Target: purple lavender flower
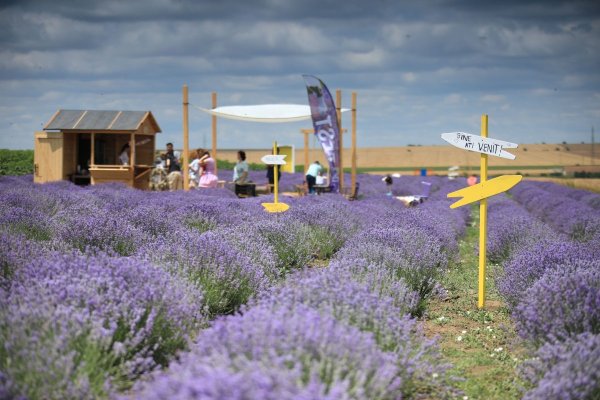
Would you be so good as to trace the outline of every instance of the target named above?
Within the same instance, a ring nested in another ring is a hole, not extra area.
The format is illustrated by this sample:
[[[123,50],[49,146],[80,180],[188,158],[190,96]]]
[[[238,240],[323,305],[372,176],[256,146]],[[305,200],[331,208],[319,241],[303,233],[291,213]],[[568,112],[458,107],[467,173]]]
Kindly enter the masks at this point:
[[[502,262],[521,249],[535,244],[542,240],[548,241],[556,237],[556,233],[548,226],[537,219],[516,202],[504,196],[496,196],[489,201],[488,238],[487,254],[490,261],[498,263]]]
[[[600,335],[586,332],[562,342],[550,342],[541,347],[536,353],[536,357],[526,362],[521,368],[521,375],[530,383],[535,387],[528,391],[523,398],[527,400],[542,399],[553,399],[570,400],[597,399],[600,393]]]
[[[54,253],[47,257],[35,259],[15,272],[8,290],[0,292],[0,341],[2,345],[0,367],[11,379],[13,388],[27,397],[78,398],[96,397],[108,392],[111,387],[126,387],[130,380],[153,369],[157,364],[165,365],[178,349],[185,347],[189,334],[200,326],[205,320],[200,312],[203,301],[201,293],[189,285],[171,276],[159,268],[130,259],[101,256],[94,257]]]
[[[152,382],[137,384],[134,396],[141,398],[182,398],[185,394],[191,398],[214,398],[199,396],[210,393],[214,385],[206,379],[208,366],[213,367],[207,373],[214,376],[216,369],[226,376],[237,375],[252,383],[256,382],[255,371],[279,371],[277,389],[288,387],[289,394],[281,393],[282,398],[294,398],[295,393],[316,393],[318,399],[336,395],[340,398],[366,399],[379,398],[397,398],[401,396],[402,378],[396,366],[393,354],[381,351],[371,335],[340,323],[332,317],[305,306],[296,305],[293,310],[282,307],[260,306],[251,308],[243,314],[217,320],[212,327],[201,332],[191,352],[183,355],[178,363],[173,363],[168,371],[156,374]],[[265,377],[264,386],[273,386],[270,373]],[[248,393],[241,393],[234,398],[248,398]]]
[[[573,264],[559,265],[546,272],[526,293],[513,314],[517,329],[522,337],[532,341],[537,344],[552,340],[564,340],[579,333],[588,332],[596,334],[600,333],[600,260],[594,261],[580,261]]]
[[[419,300],[417,294],[411,291],[400,281],[396,281],[394,293],[379,292],[377,286],[373,287],[371,280],[363,276],[357,278],[350,269],[336,263],[336,266],[315,270],[306,270],[292,275],[282,287],[277,287],[268,295],[258,301],[259,305],[273,305],[287,309],[294,309],[299,303],[332,315],[339,321],[356,327],[362,331],[372,333],[380,349],[395,354],[397,368],[402,371],[404,396],[409,397],[415,388],[426,387],[440,395],[452,392],[448,382],[447,371],[449,366],[443,363],[434,341],[426,339],[416,321],[407,314],[416,309]],[[370,270],[367,275],[374,275]]]
[[[448,266],[448,258],[441,245],[425,232],[417,227],[407,225],[400,228],[373,228],[365,230],[347,242],[336,258],[348,262],[359,259],[365,260],[369,264],[381,265],[393,273],[396,279],[402,278],[412,290],[416,291],[423,300],[430,293],[437,279]]]
[[[600,214],[593,208],[587,204],[572,198],[566,195],[571,190],[556,184],[526,181],[511,190],[516,200],[523,204],[526,208],[544,221],[553,226],[559,231],[569,235],[576,240],[585,242],[597,237],[600,230]]]
[[[588,245],[561,241],[559,242],[541,242],[528,248],[526,248],[514,255],[504,266],[502,275],[497,280],[497,286],[501,294],[506,301],[509,308],[514,308],[521,300],[526,290],[530,287],[543,275],[545,271],[558,265],[573,264],[579,260],[588,261],[593,261],[598,259],[599,255],[598,250],[593,248]]]

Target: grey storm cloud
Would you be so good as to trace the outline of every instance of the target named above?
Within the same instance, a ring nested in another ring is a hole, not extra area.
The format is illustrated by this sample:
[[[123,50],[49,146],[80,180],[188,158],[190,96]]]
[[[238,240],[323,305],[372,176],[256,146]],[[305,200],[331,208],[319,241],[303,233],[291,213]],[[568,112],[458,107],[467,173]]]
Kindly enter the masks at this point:
[[[310,73],[321,77],[332,89],[344,88],[344,106],[349,104],[349,91],[356,90],[359,95],[359,144],[363,146],[403,145],[408,143],[439,144],[439,132],[452,129],[477,130],[478,115],[489,112],[491,126],[502,127],[502,139],[532,142],[588,139],[589,127],[600,120],[600,6],[591,1],[515,1],[495,2],[438,0],[425,2],[392,1],[282,0],[247,1],[237,0],[205,1],[179,0],[111,1],[21,0],[0,2],[0,147],[32,148],[33,134],[58,108],[119,109],[151,109],[163,128],[165,141],[181,142],[181,84],[189,83],[191,102],[209,107],[211,90],[219,92],[219,105],[282,102],[307,102],[301,74]],[[298,145],[302,144],[298,129],[306,125],[267,127],[223,122],[219,146],[267,147],[274,138]],[[210,125],[205,114],[191,113],[191,130],[197,141],[205,137]]]

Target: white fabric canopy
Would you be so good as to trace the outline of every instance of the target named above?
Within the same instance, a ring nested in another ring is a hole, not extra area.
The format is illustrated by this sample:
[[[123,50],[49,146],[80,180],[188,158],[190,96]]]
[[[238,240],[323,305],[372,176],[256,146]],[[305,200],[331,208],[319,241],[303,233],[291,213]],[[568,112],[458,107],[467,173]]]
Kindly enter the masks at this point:
[[[217,107],[213,109],[197,108],[205,112],[219,117],[237,120],[270,123],[280,123],[307,120],[311,119],[311,115],[310,106],[306,105],[290,104],[266,104],[262,105],[232,106]],[[350,110],[348,109],[342,109],[342,113]]]

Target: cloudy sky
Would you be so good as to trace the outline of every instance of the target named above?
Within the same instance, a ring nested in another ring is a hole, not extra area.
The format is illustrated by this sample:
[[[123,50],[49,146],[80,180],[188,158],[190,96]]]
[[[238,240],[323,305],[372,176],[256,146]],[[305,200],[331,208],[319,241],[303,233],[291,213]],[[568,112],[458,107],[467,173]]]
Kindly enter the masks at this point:
[[[169,140],[181,146],[182,112],[181,86],[189,84],[191,105],[210,107],[210,92],[217,91],[219,105],[286,103],[308,104],[302,73],[319,76],[332,90],[343,90],[342,106],[350,106],[350,92],[357,91],[359,146],[398,146],[410,144],[444,144],[439,133],[459,130],[478,134],[481,113],[490,114],[490,137],[521,143],[590,142],[592,125],[600,131],[600,3],[593,1],[503,1],[297,0],[161,0],[131,1],[3,0],[0,4],[0,148],[33,149],[33,131],[41,129],[57,109],[151,110],[163,131],[158,142],[160,147]],[[287,124],[261,124],[219,120],[219,148],[267,148],[273,140],[302,147],[301,128],[311,128],[310,122]],[[190,108],[191,146],[210,146],[210,116]],[[349,127],[350,115],[344,116],[343,125]]]

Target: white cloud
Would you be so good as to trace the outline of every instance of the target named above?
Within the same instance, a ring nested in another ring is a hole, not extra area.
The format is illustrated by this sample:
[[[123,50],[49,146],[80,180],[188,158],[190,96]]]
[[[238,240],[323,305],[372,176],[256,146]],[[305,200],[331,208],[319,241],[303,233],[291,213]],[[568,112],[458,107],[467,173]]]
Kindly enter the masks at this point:
[[[487,102],[492,102],[494,103],[501,102],[505,100],[505,96],[504,95],[492,94],[486,94],[481,97],[481,99],[482,101]]]
[[[350,105],[349,91],[358,91],[360,144],[365,145],[401,145],[418,138],[423,144],[439,142],[439,131],[451,127],[477,130],[479,114],[487,107],[498,114],[497,122],[520,142],[562,132],[577,132],[582,121],[599,126],[600,71],[600,21],[578,3],[560,2],[551,7],[541,2],[500,6],[488,3],[475,7],[467,2],[406,3],[388,2],[366,7],[361,1],[349,0],[341,7],[318,7],[318,1],[289,2],[277,0],[198,2],[151,0],[143,5],[121,1],[85,2],[28,0],[5,6],[0,14],[0,122],[0,147],[32,147],[32,133],[59,108],[96,108],[151,109],[165,132],[162,138],[177,143],[181,125],[181,85],[187,82],[190,88],[190,103],[210,107],[210,91],[218,91],[219,104],[306,102],[302,73],[318,75],[333,89],[344,89],[344,105]],[[226,147],[259,145],[281,134],[302,144],[297,126],[268,128],[257,125],[223,124],[223,130],[231,131],[218,142]],[[210,130],[208,117],[199,113],[190,112],[191,128],[199,136]]]

